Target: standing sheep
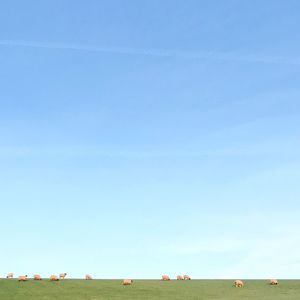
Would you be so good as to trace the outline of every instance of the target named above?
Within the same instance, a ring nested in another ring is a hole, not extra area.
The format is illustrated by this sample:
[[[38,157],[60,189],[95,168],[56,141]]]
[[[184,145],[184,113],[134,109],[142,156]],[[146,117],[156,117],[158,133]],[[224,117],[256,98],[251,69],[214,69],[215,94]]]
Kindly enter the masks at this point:
[[[27,275],[22,275],[18,277],[18,281],[20,282],[21,281],[27,281],[28,280]]]
[[[270,281],[270,285],[278,285],[278,280],[274,279],[271,279]]]
[[[124,279],[123,281],[123,285],[131,285],[133,282],[133,280],[129,279]]]
[[[51,275],[50,277],[50,281],[59,281],[59,280],[58,276],[54,275]]]
[[[63,273],[59,274],[59,276],[60,279],[65,279],[65,278],[67,274],[68,273]]]
[[[234,283],[235,287],[243,287],[244,285],[243,281],[239,280],[235,280]]]

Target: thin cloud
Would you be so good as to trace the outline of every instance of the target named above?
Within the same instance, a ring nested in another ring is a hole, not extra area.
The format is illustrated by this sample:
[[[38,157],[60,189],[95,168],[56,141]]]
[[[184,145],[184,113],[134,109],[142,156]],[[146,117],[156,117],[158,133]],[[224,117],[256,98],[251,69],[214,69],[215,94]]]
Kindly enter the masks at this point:
[[[187,51],[168,49],[138,48],[124,47],[120,47],[98,46],[77,44],[59,43],[54,43],[34,41],[10,40],[0,40],[0,46],[25,47],[40,48],[64,50],[68,50],[93,52],[128,55],[138,55],[158,57],[180,58],[191,59],[208,59],[225,61],[248,62],[270,64],[277,64],[300,65],[300,61],[299,58],[294,58],[278,56],[267,56],[252,54],[244,54],[232,52],[202,51]]]

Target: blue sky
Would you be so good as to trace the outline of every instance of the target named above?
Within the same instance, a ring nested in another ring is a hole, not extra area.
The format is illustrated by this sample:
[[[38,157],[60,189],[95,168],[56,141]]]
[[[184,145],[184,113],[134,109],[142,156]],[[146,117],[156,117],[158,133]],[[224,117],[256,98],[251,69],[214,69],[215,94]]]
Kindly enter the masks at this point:
[[[0,3],[0,157],[1,245],[1,277],[8,272],[31,275],[38,272],[47,277],[52,273],[67,272],[72,277],[80,277],[89,272],[98,278],[159,278],[164,272],[172,277],[184,272],[195,278],[262,278],[267,277],[300,278],[299,238],[300,124],[300,60],[299,1],[71,1],[62,0],[18,1],[9,0]]]

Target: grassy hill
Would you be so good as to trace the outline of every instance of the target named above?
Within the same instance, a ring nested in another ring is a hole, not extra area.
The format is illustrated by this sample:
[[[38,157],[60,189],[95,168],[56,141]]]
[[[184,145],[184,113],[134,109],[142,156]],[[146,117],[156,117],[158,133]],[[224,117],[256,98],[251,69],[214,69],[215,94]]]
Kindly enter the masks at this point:
[[[50,282],[47,278],[40,282],[31,280],[27,282],[19,282],[15,280],[0,279],[0,300],[7,300],[79,300],[126,299],[130,300],[157,299],[179,299],[183,300],[188,299],[218,299],[227,300],[255,299],[264,300],[287,299],[291,300],[295,299],[300,300],[300,281],[294,280],[281,280],[278,286],[270,286],[266,280],[245,280],[245,288],[236,288],[232,286],[233,280],[200,280],[163,282],[158,280],[135,280],[132,286],[123,286],[121,280],[95,280],[89,281],[68,279],[57,282]]]

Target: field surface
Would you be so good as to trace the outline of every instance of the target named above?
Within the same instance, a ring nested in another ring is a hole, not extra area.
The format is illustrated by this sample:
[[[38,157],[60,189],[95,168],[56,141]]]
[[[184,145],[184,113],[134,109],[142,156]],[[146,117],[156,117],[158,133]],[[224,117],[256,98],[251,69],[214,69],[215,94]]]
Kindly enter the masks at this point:
[[[91,281],[66,279],[58,282],[51,282],[47,279],[40,282],[30,280],[27,282],[19,282],[15,280],[0,279],[0,300],[7,300],[74,300],[85,299],[83,300],[122,299],[134,300],[153,299],[196,299],[220,299],[224,300],[245,299],[273,300],[278,299],[282,300],[287,299],[291,300],[295,299],[300,300],[300,281],[294,280],[281,280],[278,286],[270,286],[266,280],[246,280],[244,288],[237,288],[233,287],[232,280],[200,280],[163,282],[158,280],[135,280],[132,286],[123,286],[121,280],[93,280]]]

